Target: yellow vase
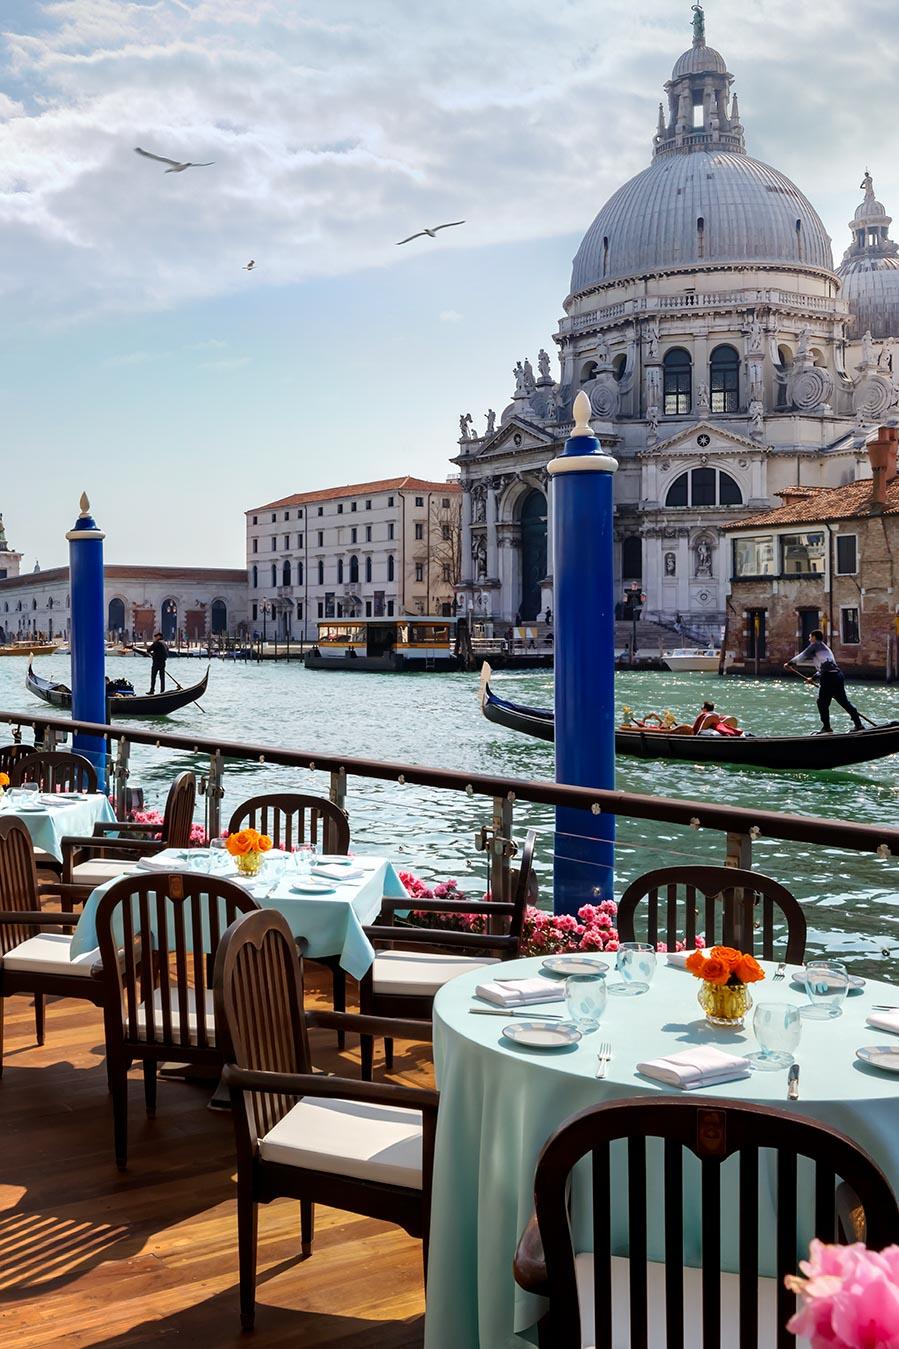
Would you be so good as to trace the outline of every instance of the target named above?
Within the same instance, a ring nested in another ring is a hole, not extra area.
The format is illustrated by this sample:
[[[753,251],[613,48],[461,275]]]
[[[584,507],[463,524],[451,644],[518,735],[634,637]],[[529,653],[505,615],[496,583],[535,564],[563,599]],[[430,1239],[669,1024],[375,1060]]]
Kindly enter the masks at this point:
[[[742,983],[719,985],[706,981],[702,981],[698,995],[698,1000],[706,1015],[706,1020],[713,1026],[735,1029],[742,1027],[745,1016],[752,1005],[752,1000],[748,986]]]
[[[262,855],[259,851],[253,850],[235,856],[235,860],[239,874],[247,876],[253,876],[258,874],[261,865]]]

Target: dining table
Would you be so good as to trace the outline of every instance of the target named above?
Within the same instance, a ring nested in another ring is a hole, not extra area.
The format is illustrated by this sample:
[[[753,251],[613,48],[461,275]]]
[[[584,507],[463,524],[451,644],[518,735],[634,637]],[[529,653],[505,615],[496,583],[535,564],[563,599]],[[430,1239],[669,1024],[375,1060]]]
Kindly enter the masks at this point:
[[[84,837],[92,835],[95,823],[115,821],[115,813],[106,795],[102,792],[84,793],[75,792],[41,793],[13,789],[4,791],[0,799],[0,820],[11,817],[17,818],[27,829],[35,848],[44,852],[59,862],[63,861],[62,840],[67,837]]]
[[[404,898],[408,895],[392,863],[386,858],[365,854],[348,857],[323,857],[313,860],[308,870],[296,868],[294,855],[269,850],[256,877],[242,877],[230,856],[221,850],[165,849],[128,867],[128,874],[144,876],[176,871],[208,874],[240,884],[264,908],[276,910],[285,916],[295,937],[305,938],[305,954],[312,958],[336,955],[343,970],[360,980],[373,962],[374,951],[363,929],[379,914],[383,898]],[[102,898],[116,881],[115,877],[94,889],[86,901],[73,934],[72,956],[83,955],[97,948],[96,912]]]
[[[517,1286],[512,1273],[517,1242],[533,1212],[533,1183],[537,1160],[550,1135],[575,1112],[607,1101],[683,1092],[640,1074],[637,1064],[706,1044],[738,1056],[758,1050],[750,1011],[744,1028],[724,1030],[709,1026],[696,999],[700,981],[661,954],[646,994],[608,998],[596,1032],[584,1034],[573,1046],[549,1051],[516,1045],[504,1033],[505,1027],[552,1014],[565,1019],[564,979],[557,979],[558,1000],[494,1016],[473,1013],[491,1005],[475,996],[484,971],[463,974],[444,985],[435,998],[433,1022],[435,1068],[440,1096],[431,1211],[425,1349],[518,1349],[536,1342],[536,1325],[546,1305]],[[743,1078],[691,1091],[691,1098],[776,1106],[841,1130],[871,1154],[899,1195],[899,1076],[858,1059],[856,1049],[883,1044],[899,1050],[899,1036],[865,1024],[876,1005],[899,1005],[899,987],[870,979],[844,999],[840,1016],[825,1020],[804,1020],[795,1059],[800,1066],[799,1100],[787,1100],[788,1070],[756,1071]],[[799,967],[785,966],[780,979],[775,964],[761,961],[766,979],[751,986],[753,1001],[809,1004]],[[590,1250],[589,1190],[572,1182],[572,1222],[577,1250]],[[503,981],[548,975],[537,957],[503,964]],[[685,1207],[684,1263],[700,1264],[699,1219],[691,1233],[689,1204]],[[626,1203],[610,1215],[613,1249],[626,1255]],[[722,1246],[722,1268],[737,1268],[736,1237]],[[598,1051],[603,1042],[612,1047],[604,1077],[597,1077]],[[650,1153],[649,1195],[653,1195],[654,1162]]]

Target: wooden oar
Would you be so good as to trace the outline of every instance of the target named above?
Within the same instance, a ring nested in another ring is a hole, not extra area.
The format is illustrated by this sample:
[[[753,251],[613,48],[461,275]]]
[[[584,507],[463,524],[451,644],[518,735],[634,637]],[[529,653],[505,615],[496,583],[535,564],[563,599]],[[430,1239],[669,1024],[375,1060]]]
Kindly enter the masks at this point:
[[[801,671],[791,664],[785,662],[785,667],[803,679],[808,684],[815,685],[816,681],[813,677],[803,675]],[[879,724],[874,721],[856,709],[860,719],[868,723],[868,725],[874,728],[878,728]]]

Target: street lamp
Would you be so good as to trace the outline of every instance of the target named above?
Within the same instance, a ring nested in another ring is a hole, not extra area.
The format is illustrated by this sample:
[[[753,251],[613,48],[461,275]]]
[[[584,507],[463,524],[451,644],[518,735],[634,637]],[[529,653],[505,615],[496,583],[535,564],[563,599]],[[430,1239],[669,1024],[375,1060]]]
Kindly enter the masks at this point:
[[[261,610],[263,618],[263,645],[265,645],[267,640],[267,617],[272,611],[273,607],[270,599],[263,599],[261,606]]]

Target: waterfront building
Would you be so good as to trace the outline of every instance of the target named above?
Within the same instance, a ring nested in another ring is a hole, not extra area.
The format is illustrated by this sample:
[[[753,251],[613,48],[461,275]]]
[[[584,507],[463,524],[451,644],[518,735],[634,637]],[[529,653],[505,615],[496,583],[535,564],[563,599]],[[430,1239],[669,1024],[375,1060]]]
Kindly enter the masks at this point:
[[[513,396],[499,416],[490,409],[484,431],[465,412],[456,456],[463,490],[461,569],[457,608],[507,622],[533,619],[552,605],[552,487],[545,470],[570,431],[573,397],[583,388],[591,399],[594,429],[621,464],[616,477],[615,579],[619,595],[634,584],[647,596],[643,614],[718,638],[725,619],[729,566],[724,530],[747,509],[769,507],[788,484],[835,488],[869,474],[863,434],[897,404],[890,337],[899,335],[899,249],[888,239],[889,219],[866,172],[865,198],[852,223],[853,241],[837,273],[829,236],[809,199],[784,174],[748,155],[742,117],[725,58],[707,44],[701,7],[696,5],[693,44],[676,62],[664,92],[649,166],[614,193],[589,227],[574,259],[570,288],[555,338],[559,365],[542,349],[534,368],[528,358],[515,363]]]
[[[147,638],[160,629],[167,641],[199,642],[212,637],[237,637],[247,634],[246,572],[239,568],[208,568],[108,565],[104,568],[106,628],[111,639]],[[0,581],[0,628],[11,641],[42,633],[48,638],[65,639],[69,637],[70,593],[68,566],[17,575],[19,554],[15,554],[16,572]]]
[[[264,639],[315,640],[319,621],[337,618],[381,618],[417,614],[453,614],[454,585],[459,575],[461,489],[456,481],[434,482],[406,476],[291,495],[246,511],[248,605],[251,629]]]
[[[5,528],[2,515],[0,515],[0,580],[19,575],[22,554],[12,549],[7,542]]]
[[[823,630],[839,664],[847,673],[896,678],[899,538],[899,480],[895,439],[869,446],[873,477],[837,488],[785,487],[777,492],[782,504],[727,526],[732,574],[725,647],[734,657],[732,672],[781,673],[783,663],[807,645],[812,629]]]

